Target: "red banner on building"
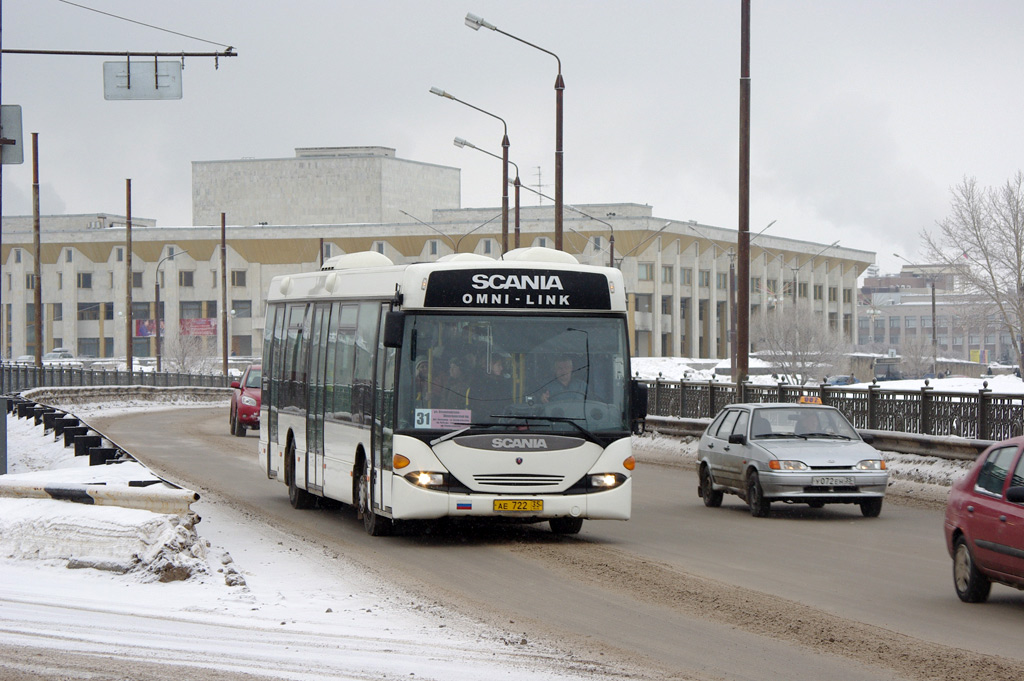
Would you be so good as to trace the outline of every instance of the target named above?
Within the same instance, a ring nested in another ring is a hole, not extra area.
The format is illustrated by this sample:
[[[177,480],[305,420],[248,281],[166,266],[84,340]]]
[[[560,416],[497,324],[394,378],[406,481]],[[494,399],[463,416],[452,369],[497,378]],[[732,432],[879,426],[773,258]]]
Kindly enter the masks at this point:
[[[179,320],[181,335],[204,336],[216,336],[217,332],[216,318],[195,318]]]

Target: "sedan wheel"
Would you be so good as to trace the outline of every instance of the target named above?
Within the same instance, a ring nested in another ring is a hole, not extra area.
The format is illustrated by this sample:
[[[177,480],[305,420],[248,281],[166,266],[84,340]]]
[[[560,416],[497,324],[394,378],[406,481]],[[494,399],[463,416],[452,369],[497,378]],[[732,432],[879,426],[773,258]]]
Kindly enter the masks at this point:
[[[724,494],[722,491],[714,491],[710,473],[706,465],[702,465],[699,474],[699,490],[705,506],[710,507],[720,507],[722,503]]]
[[[883,498],[878,497],[866,499],[860,502],[860,506],[863,516],[868,517],[879,517],[883,503]]]
[[[770,501],[764,497],[757,472],[752,470],[749,474],[747,480],[747,502],[752,516],[757,517],[768,517],[770,509]]]
[[[961,535],[956,541],[954,548],[953,568],[954,584],[958,596],[962,601],[971,603],[984,602],[988,597],[991,587],[991,581],[977,569],[969,547],[965,538]]]

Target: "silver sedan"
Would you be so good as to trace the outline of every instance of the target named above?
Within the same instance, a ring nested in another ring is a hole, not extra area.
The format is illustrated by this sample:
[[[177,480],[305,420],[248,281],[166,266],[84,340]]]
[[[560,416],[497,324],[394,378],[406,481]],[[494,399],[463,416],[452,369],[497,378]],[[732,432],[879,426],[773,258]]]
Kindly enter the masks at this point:
[[[827,503],[856,503],[867,518],[880,515],[888,480],[885,462],[878,451],[865,442],[840,412],[832,407],[810,404],[734,404],[722,410],[701,436],[698,451],[699,494],[708,507],[720,507],[724,493],[735,494],[746,500],[754,517],[768,516],[771,502],[804,503],[816,509]]]

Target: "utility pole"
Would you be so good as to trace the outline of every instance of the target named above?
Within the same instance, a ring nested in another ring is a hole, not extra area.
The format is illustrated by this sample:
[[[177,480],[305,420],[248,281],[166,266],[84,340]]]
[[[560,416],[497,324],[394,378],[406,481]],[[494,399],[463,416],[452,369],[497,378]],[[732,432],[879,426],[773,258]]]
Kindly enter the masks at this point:
[[[133,281],[132,262],[132,219],[131,180],[129,177],[126,181],[126,252],[125,256],[126,286],[125,308],[126,362],[130,383],[133,373],[133,320],[132,307],[133,303],[132,294]]]
[[[738,383],[745,381],[749,372],[749,337],[750,253],[749,216],[750,153],[750,0],[741,0],[741,63],[740,86],[740,128],[738,233],[737,256],[738,297],[737,324],[736,379]]]

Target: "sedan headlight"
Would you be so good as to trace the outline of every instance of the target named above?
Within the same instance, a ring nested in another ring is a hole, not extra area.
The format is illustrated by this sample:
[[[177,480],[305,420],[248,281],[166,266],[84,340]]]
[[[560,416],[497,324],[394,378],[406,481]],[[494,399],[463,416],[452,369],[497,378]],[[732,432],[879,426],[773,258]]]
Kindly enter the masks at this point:
[[[249,396],[242,396],[241,399],[241,404],[252,407],[256,407],[257,403],[255,399]]]
[[[855,470],[886,470],[886,465],[884,460],[861,460],[855,466]]]
[[[773,460],[768,463],[770,469],[774,470],[793,471],[801,471],[808,470],[808,466],[803,462],[795,460]]]

